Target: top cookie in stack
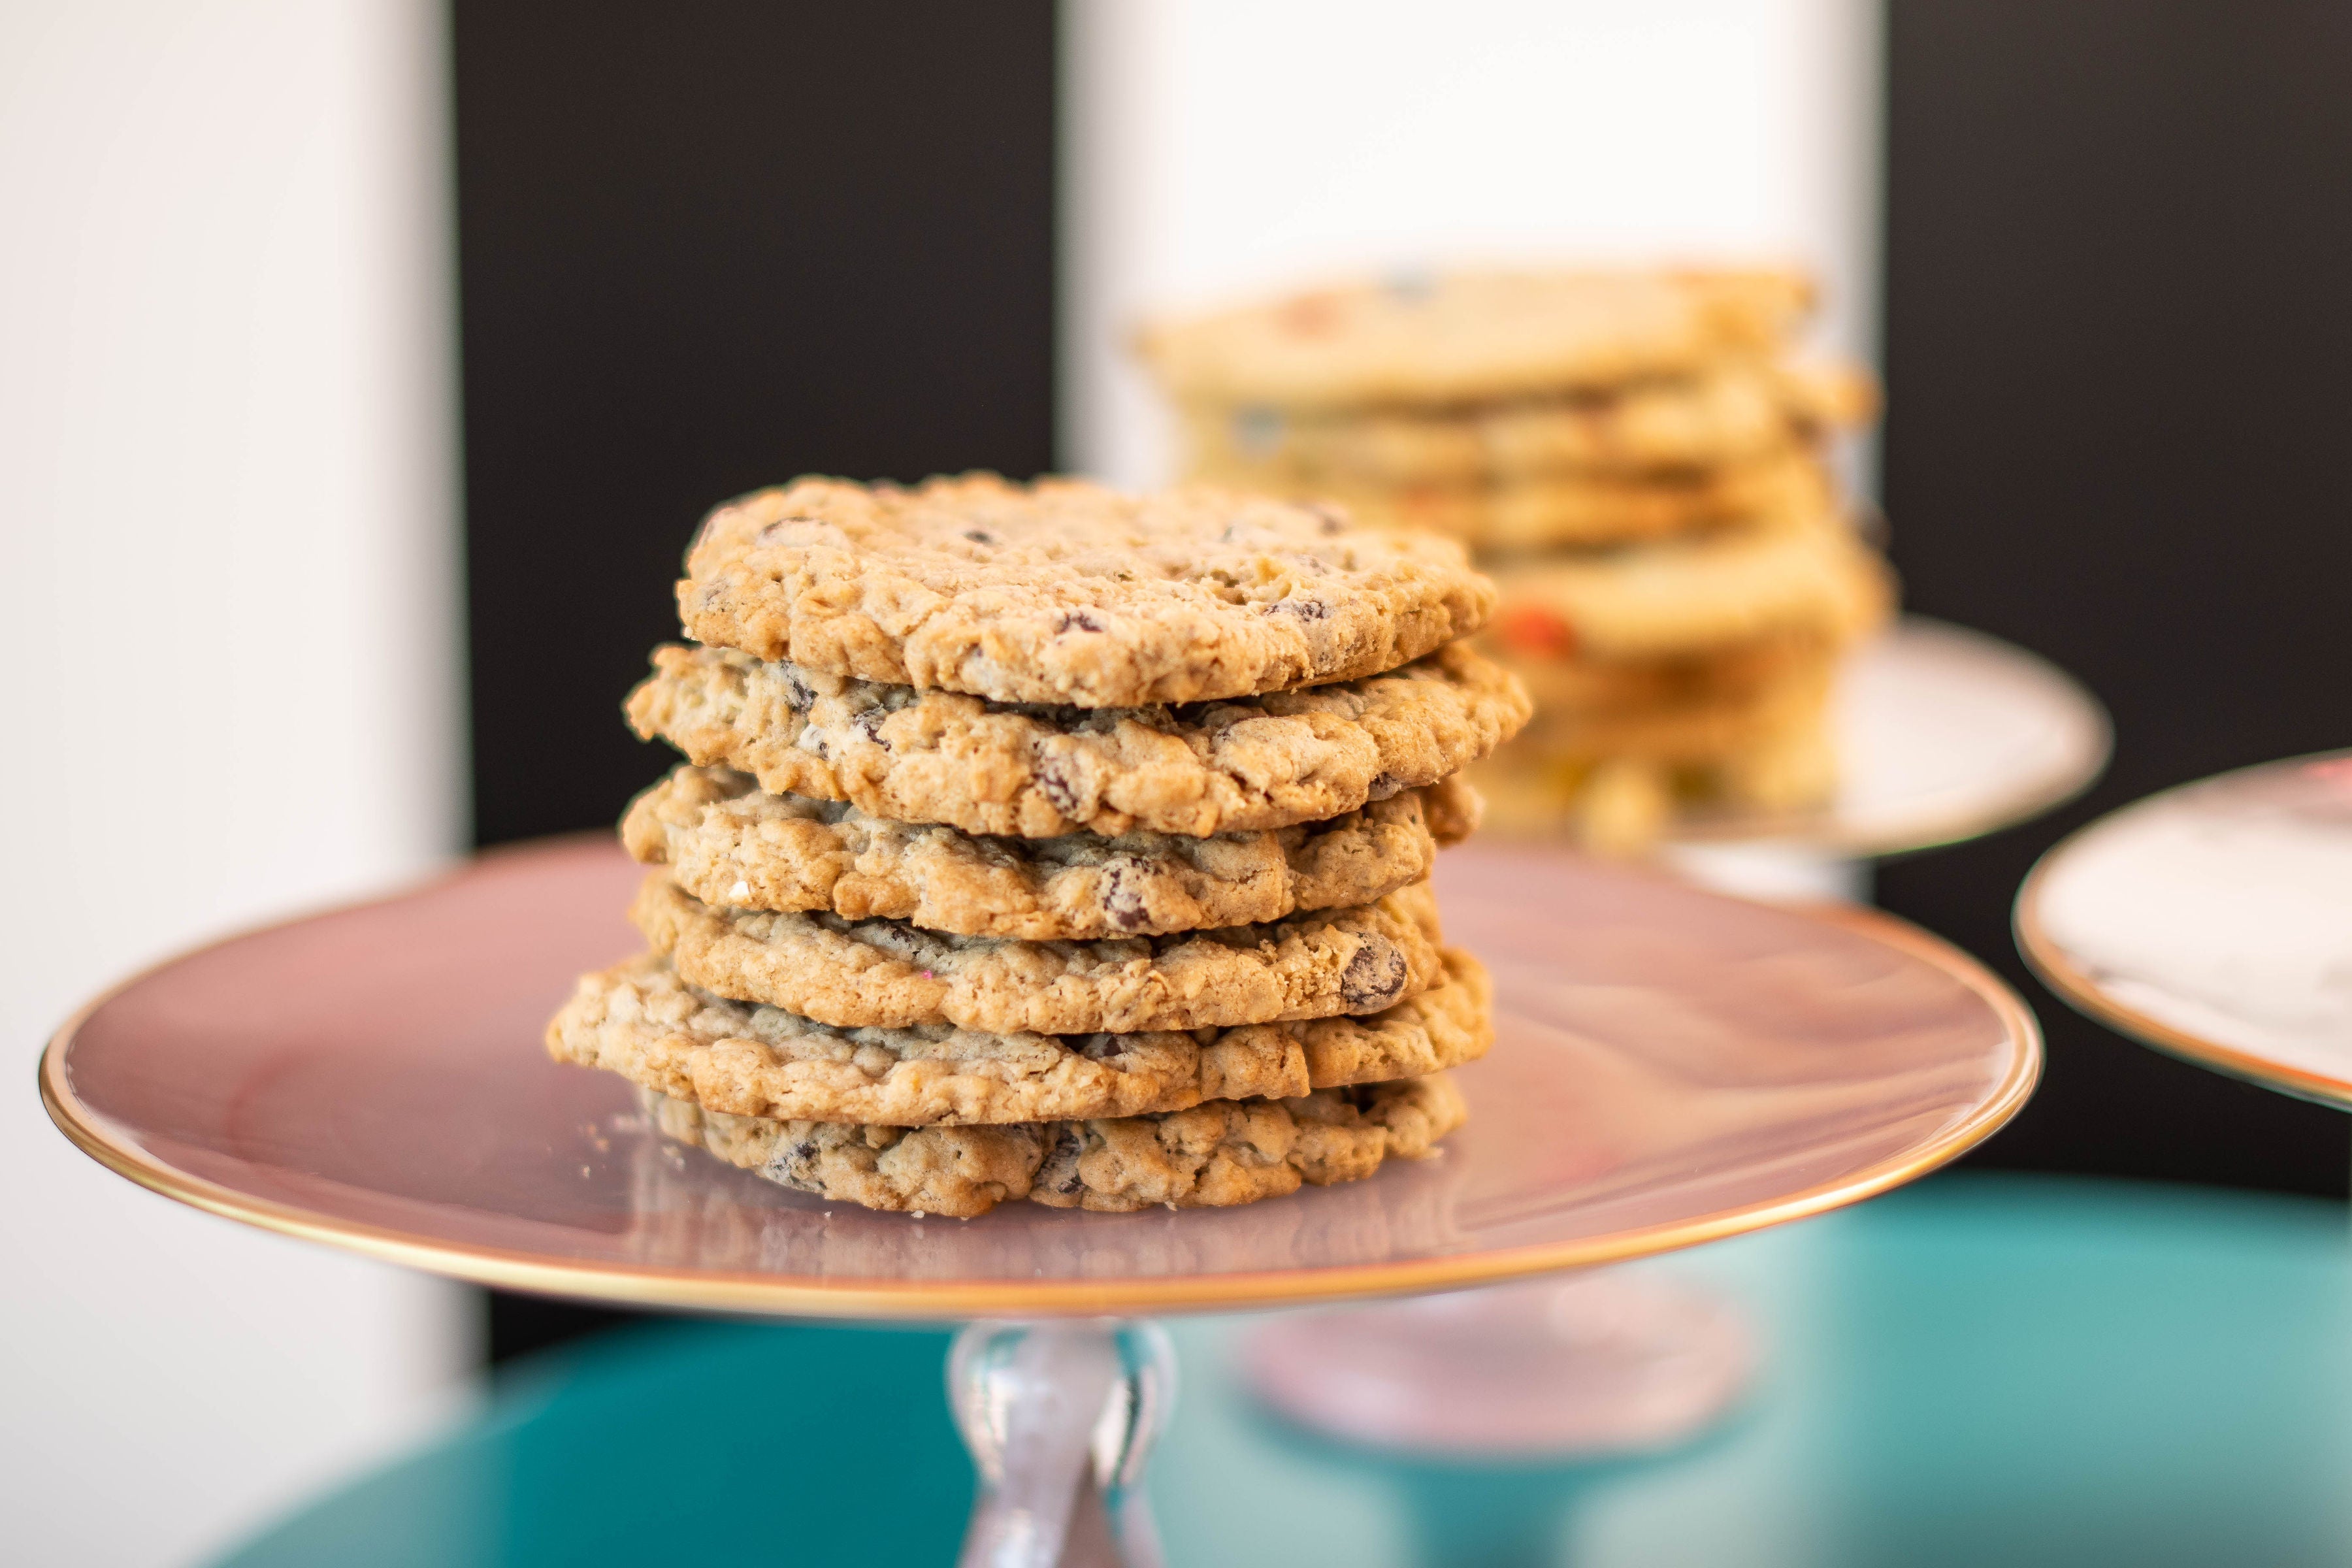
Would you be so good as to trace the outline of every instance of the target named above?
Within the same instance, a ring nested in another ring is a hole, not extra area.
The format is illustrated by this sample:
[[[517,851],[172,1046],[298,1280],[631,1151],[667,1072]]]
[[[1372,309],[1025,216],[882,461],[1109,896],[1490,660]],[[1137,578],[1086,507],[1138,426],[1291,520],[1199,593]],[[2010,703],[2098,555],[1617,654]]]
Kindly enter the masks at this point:
[[[1534,731],[1488,778],[1511,817],[1569,823],[1599,847],[1640,848],[1660,832],[1677,796],[1783,808],[1821,798],[1833,783],[1824,731],[1830,675],[1838,653],[1887,613],[1887,576],[1845,525],[1822,449],[1832,436],[1870,417],[1874,391],[1859,369],[1801,362],[1787,346],[1811,303],[1805,279],[1782,271],[1622,270],[1465,274],[1330,289],[1147,331],[1142,348],[1181,411],[1195,476],[1290,495],[1334,497],[1369,519],[1446,531],[1474,545],[1505,593],[1491,640],[1530,682],[1540,710]]]
[[[1443,948],[1426,879],[1435,847],[1470,830],[1477,797],[1455,776],[1524,723],[1528,703],[1515,679],[1458,640],[1489,617],[1495,593],[1449,542],[1354,529],[1332,510],[1193,489],[1138,498],[1066,479],[1023,486],[974,475],[906,489],[808,479],[720,507],[701,527],[677,595],[691,645],[662,647],[627,711],[639,735],[667,739],[690,760],[631,805],[623,838],[652,872],[631,911],[653,951],[583,983],[549,1031],[557,1056],[622,1072],[650,1091],[663,1129],[786,1184],[874,1206],[970,1215],[1010,1196],[1097,1209],[1233,1203],[1368,1173],[1388,1153],[1422,1154],[1462,1113],[1440,1069],[1486,1048],[1485,982],[1473,960]]]

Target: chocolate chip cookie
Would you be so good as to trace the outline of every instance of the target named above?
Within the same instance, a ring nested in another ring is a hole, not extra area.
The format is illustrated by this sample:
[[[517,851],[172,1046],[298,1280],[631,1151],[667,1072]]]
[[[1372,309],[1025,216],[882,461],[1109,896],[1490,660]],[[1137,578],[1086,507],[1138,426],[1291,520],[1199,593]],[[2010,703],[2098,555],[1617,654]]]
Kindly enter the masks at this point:
[[[1015,485],[992,475],[968,475],[906,488],[812,478],[730,501],[708,516],[690,551],[677,598],[689,637],[814,673],[998,700],[1110,708],[1202,701],[1370,676],[1406,664],[1480,626],[1493,609],[1492,588],[1448,542],[1354,527],[1339,510],[1200,488],[1134,496],[1071,479]]]
[[[938,1023],[989,1032],[1068,1035],[1198,1029],[1378,1012],[1423,990],[1442,974],[1436,902],[1426,881],[1364,905],[1213,931],[1073,942],[946,935],[896,920],[846,921],[835,915],[719,909],[693,899],[656,870],[643,884],[630,914],[655,951],[667,955],[686,983],[721,996],[777,1006],[822,1023],[846,1027],[911,1027]]]
[[[917,1029],[833,1028],[773,1007],[726,1001],[686,984],[666,961],[649,953],[583,978],[547,1030],[547,1048],[557,1058],[618,1073],[642,1087],[733,1114],[904,1126],[993,1123],[1142,1114],[1183,1109],[1208,1100],[1301,1095],[1317,1089],[1415,1076],[1476,1059],[1491,1044],[1490,990],[1484,970],[1465,952],[1447,952],[1444,981],[1379,1015],[1196,1031],[1074,1037],[989,1033],[936,1025]]]
[[[639,861],[667,866],[676,884],[705,903],[740,909],[832,913],[848,920],[898,918],[931,931],[1031,940],[1085,940],[1264,923],[1298,912],[1368,903],[1427,876],[1439,847],[1473,831],[1481,809],[1475,791],[1456,776],[1317,823],[1199,837],[1139,830],[1110,838],[1085,832],[1042,839],[974,836],[949,826],[893,822],[845,804],[764,792],[748,773],[687,764],[639,796],[622,821],[622,840]]]
[[[1530,704],[1510,673],[1458,642],[1384,675],[1231,700],[1134,710],[1021,705],[821,674],[730,649],[670,646],[655,650],[656,673],[629,697],[625,712],[638,735],[667,740],[699,766],[724,766],[754,775],[769,792],[852,803],[869,815],[903,822],[948,824],[971,833],[1049,838],[1084,830],[1113,837],[1139,830],[1201,837],[1326,820],[1441,779],[1486,755],[1526,721]]]
[[[647,1110],[660,1132],[785,1186],[875,1209],[971,1218],[1009,1200],[1107,1212],[1233,1205],[1371,1175],[1388,1158],[1424,1159],[1468,1114],[1458,1089],[1443,1074],[1278,1100],[1220,1100],[1158,1115],[978,1127],[906,1128],[736,1116],[657,1095],[648,1096]]]

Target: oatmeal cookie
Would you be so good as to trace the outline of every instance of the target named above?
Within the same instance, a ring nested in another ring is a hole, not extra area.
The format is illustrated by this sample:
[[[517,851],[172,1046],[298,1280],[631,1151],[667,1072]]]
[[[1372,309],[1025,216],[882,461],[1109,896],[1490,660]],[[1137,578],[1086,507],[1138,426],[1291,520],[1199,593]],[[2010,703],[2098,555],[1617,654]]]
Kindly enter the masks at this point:
[[[903,488],[809,477],[722,505],[703,521],[677,595],[688,636],[811,672],[1007,700],[1118,709],[1241,697],[1302,684],[1353,679],[1395,668],[1477,628],[1493,610],[1493,589],[1449,542],[1355,527],[1337,510],[1198,488],[1133,496],[1071,479],[1019,485],[978,473]]]
[[[990,1034],[940,1026],[914,1029],[835,1029],[772,1007],[727,1002],[684,984],[666,961],[649,953],[585,977],[547,1029],[547,1047],[556,1058],[615,1072],[642,1087],[733,1114],[905,1126],[995,1123],[1142,1114],[1183,1109],[1208,1100],[1301,1095],[1316,1089],[1416,1076],[1476,1059],[1492,1043],[1490,985],[1481,966],[1463,952],[1447,952],[1444,981],[1380,1015],[1202,1031],[1072,1037]]]
[[[697,900],[656,870],[644,883],[630,912],[654,950],[667,956],[685,983],[719,996],[775,1006],[835,1026],[906,1028],[939,1024],[998,1034],[1077,1035],[1195,1029],[1377,1013],[1425,989],[1443,974],[1436,901],[1428,882],[1418,883],[1367,905],[1214,931],[1067,942],[937,934],[897,920],[845,921],[837,915],[718,909]]]
[[[1141,830],[1192,836],[1274,829],[1337,816],[1444,778],[1487,753],[1527,721],[1527,695],[1505,669],[1459,643],[1384,675],[1232,701],[1127,710],[1016,705],[823,675],[723,648],[667,647],[655,650],[656,672],[627,700],[627,718],[640,738],[664,738],[700,766],[722,765],[754,775],[768,792],[850,802],[874,817],[952,826],[971,833],[1047,839],[1083,830],[1112,837]]]
[[[1328,1089],[1285,1100],[1220,1100],[1159,1115],[979,1127],[908,1129],[730,1115],[659,1095],[647,1096],[647,1110],[661,1133],[788,1187],[876,1209],[971,1218],[1008,1199],[1099,1211],[1233,1205],[1371,1175],[1386,1158],[1422,1159],[1467,1118],[1466,1105],[1449,1079],[1437,1075],[1360,1088]]]
[[[1083,833],[1042,840],[973,836],[950,826],[890,822],[845,803],[765,793],[749,774],[686,764],[639,796],[622,821],[622,840],[639,861],[667,866],[676,884],[705,903],[739,909],[826,912],[847,919],[898,918],[931,931],[1028,940],[1086,940],[1262,923],[1303,911],[1365,904],[1427,876],[1439,846],[1458,841],[1475,828],[1480,807],[1475,790],[1456,776],[1327,820],[1278,829],[1199,837],[1140,831],[1112,838]]]

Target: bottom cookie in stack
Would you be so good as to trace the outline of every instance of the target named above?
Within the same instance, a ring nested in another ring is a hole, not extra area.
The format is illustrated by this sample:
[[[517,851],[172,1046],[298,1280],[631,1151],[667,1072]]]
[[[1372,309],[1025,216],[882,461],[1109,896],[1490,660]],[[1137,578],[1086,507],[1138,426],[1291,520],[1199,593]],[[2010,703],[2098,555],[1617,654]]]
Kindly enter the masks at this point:
[[[1296,1098],[1208,1101],[1181,1110],[1129,1117],[971,1126],[894,1127],[734,1115],[644,1089],[640,1095],[659,1131],[787,1187],[872,1208],[969,1219],[1009,1200],[1108,1212],[1236,1205],[1288,1194],[1304,1184],[1325,1185],[1369,1177],[1389,1158],[1422,1159],[1466,1119],[1466,1107],[1449,1076],[1439,1073],[1404,1080],[1317,1090]]]
[[[667,959],[651,953],[584,978],[547,1034],[556,1058],[615,1072],[640,1087],[664,1131],[788,1186],[877,1208],[971,1217],[1009,1198],[1098,1210],[1229,1205],[1370,1174],[1387,1157],[1423,1158],[1466,1113],[1444,1069],[1479,1058],[1492,1042],[1489,983],[1475,958],[1449,949],[1435,984],[1378,1014],[1216,1028],[1077,1037],[991,1033],[941,1024],[908,1028],[833,1027],[772,1006],[729,1001],[685,984]]]

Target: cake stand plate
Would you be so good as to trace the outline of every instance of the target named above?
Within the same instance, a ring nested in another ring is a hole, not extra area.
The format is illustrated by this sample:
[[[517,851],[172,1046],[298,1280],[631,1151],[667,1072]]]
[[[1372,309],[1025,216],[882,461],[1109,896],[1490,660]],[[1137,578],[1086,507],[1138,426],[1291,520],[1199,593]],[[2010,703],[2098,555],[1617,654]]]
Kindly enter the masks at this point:
[[[2092,823],[2048,851],[2021,886],[2014,921],[2021,950],[2051,987],[2085,1013],[2148,1044],[2201,1065],[2309,1100],[2352,1110],[2352,751],[2266,763],[2161,792]]]
[[[489,1285],[604,1301],[740,1312],[855,1318],[1034,1320],[974,1325],[957,1348],[955,1398],[984,1482],[967,1563],[1152,1560],[1134,1472],[1167,1399],[1173,1370],[1157,1330],[1110,1317],[1437,1291],[1662,1252],[1822,1212],[1917,1177],[1984,1139],[2024,1102],[2040,1068],[2039,1033],[2024,1005],[1971,960],[1897,921],[1855,910],[1817,915],[1728,900],[1654,874],[1520,846],[1451,851],[1438,874],[1450,939],[1482,954],[1496,981],[1497,1037],[1491,1057],[1459,1074],[1473,1116],[1436,1159],[1242,1209],[1097,1215],[1011,1204],[970,1223],[876,1214],[786,1191],[653,1135],[618,1079],[549,1061],[539,1035],[578,972],[616,961],[638,945],[622,913],[640,871],[607,843],[566,842],[495,854],[417,891],[234,938],[148,972],[85,1008],[49,1045],[39,1076],[52,1118],[86,1152],[144,1186],[247,1223]]]
[[[1962,842],[2033,817],[2077,794],[2098,777],[2112,750],[2110,726],[2102,707],[2080,684],[2048,662],[1999,638],[1933,619],[1906,616],[1892,629],[1856,650],[1841,672],[1832,713],[1842,773],[1836,798],[1821,810],[1780,815],[1728,809],[1694,811],[1675,822],[1668,840],[1674,845],[1770,844],[1839,857],[1885,857]]]

